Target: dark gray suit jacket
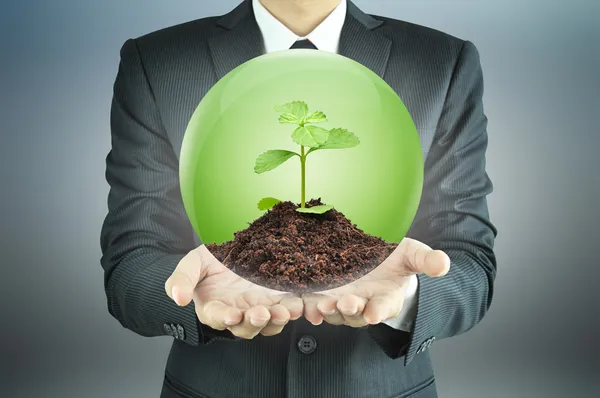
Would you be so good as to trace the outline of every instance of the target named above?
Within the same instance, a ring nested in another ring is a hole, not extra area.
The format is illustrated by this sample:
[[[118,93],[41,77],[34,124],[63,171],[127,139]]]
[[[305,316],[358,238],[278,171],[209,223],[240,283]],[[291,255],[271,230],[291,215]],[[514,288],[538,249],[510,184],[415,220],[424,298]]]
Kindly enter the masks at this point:
[[[281,335],[242,340],[199,324],[192,305],[180,309],[165,295],[164,284],[181,258],[199,244],[182,205],[178,176],[178,159],[185,128],[198,103],[218,79],[240,64],[262,54],[262,37],[254,19],[250,1],[246,1],[225,16],[197,20],[126,41],[122,48],[111,113],[112,149],[107,158],[106,178],[111,187],[108,201],[109,211],[101,232],[102,261],[109,312],[125,327],[143,336],[169,335],[175,337],[166,368],[162,397],[278,398],[363,397],[436,397],[433,371],[427,349],[433,341],[464,333],[479,322],[490,306],[496,263],[492,247],[497,232],[489,220],[486,198],[493,188],[485,170],[486,132],[487,120],[482,106],[483,82],[478,53],[473,44],[434,30],[393,19],[369,16],[350,3],[340,42],[340,53],[365,65],[383,78],[401,97],[417,125],[425,158],[424,190],[419,210],[408,236],[447,252],[453,262],[449,274],[441,279],[419,276],[418,309],[412,332],[404,333],[383,324],[361,328],[325,325],[313,326],[302,318],[287,325]],[[302,336],[311,336],[308,347],[297,345]]]

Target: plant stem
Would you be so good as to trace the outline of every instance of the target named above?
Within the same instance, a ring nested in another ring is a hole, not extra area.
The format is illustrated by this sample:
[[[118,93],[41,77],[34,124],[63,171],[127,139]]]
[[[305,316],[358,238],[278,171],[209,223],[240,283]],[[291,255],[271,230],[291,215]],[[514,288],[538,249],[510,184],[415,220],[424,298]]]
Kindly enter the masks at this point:
[[[305,169],[306,157],[304,147],[302,144],[301,149],[301,154],[300,158],[301,164],[301,208],[305,208]]]

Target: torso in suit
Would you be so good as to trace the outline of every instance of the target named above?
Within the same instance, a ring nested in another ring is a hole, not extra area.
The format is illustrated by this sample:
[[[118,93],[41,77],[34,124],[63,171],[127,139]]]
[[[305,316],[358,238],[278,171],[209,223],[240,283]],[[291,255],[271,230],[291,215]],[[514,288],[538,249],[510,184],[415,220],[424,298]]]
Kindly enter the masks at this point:
[[[437,397],[434,375],[427,348],[435,338],[441,339],[468,331],[482,318],[490,305],[496,266],[492,248],[496,231],[489,221],[485,196],[493,189],[485,171],[486,121],[482,107],[482,78],[477,50],[471,43],[425,27],[386,18],[369,16],[350,3],[340,42],[340,54],[360,62],[382,77],[399,95],[412,116],[420,136],[425,163],[424,192],[417,216],[407,235],[448,253],[453,263],[449,275],[437,280],[419,275],[418,312],[412,333],[403,333],[384,324],[359,328],[326,325],[314,326],[301,318],[288,324],[280,335],[241,340],[198,324],[192,308],[177,308],[164,293],[164,282],[183,255],[200,243],[193,233],[181,204],[178,181],[178,158],[186,126],[201,99],[219,79],[240,64],[262,54],[262,38],[252,14],[251,1],[245,1],[228,15],[197,20],[126,41],[122,49],[111,118],[113,149],[107,159],[107,179],[111,185],[109,212],[102,231],[103,259],[109,310],[124,326],[143,336],[170,335],[176,337],[168,361],[162,397],[266,398]]]

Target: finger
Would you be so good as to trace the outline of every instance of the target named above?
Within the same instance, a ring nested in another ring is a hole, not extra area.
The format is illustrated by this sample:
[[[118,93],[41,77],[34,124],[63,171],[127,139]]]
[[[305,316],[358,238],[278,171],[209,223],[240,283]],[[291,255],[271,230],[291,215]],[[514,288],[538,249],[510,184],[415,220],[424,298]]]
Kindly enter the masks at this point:
[[[425,274],[432,277],[438,277],[446,275],[449,271],[451,263],[450,259],[447,254],[440,250],[434,250],[426,255],[425,263],[425,267],[427,270]]]
[[[281,299],[279,303],[288,311],[290,320],[296,320],[302,316],[304,309],[304,303],[301,297],[293,295],[288,295]]]
[[[366,305],[363,312],[363,316],[366,322],[373,325],[378,324],[388,319],[396,317],[400,314],[403,303],[402,297],[394,294],[386,294],[384,295],[379,295],[371,298]]]
[[[236,336],[246,339],[252,339],[266,326],[270,319],[270,312],[265,306],[259,305],[261,306],[255,306],[245,311],[243,321],[239,324],[228,327],[229,330]]]
[[[276,304],[269,309],[271,315],[270,320],[266,326],[259,333],[265,336],[272,336],[281,333],[285,325],[289,322],[290,318],[290,314],[286,307],[280,304]]]
[[[196,310],[197,315],[200,322],[216,330],[224,330],[231,326],[239,324],[242,320],[244,315],[243,315],[242,311],[217,300],[213,300],[205,303],[197,303]]]
[[[326,323],[333,325],[341,325],[345,324],[345,320],[343,315],[339,311],[337,308],[338,299],[334,297],[325,297],[317,303],[317,307],[319,311],[322,315]]]
[[[194,294],[194,289],[201,279],[203,279],[207,271],[207,264],[202,253],[204,245],[191,251],[185,256],[180,261],[171,275],[165,283],[165,290],[168,296],[180,306],[186,306],[192,301]]]
[[[404,262],[411,272],[417,274],[424,274],[431,277],[437,277],[445,275],[448,271],[450,266],[450,259],[443,251],[430,249],[430,247],[423,243],[415,240],[406,238],[402,241],[404,257]]]
[[[360,327],[368,325],[363,316],[363,312],[366,304],[366,299],[357,296],[352,294],[347,294],[340,298],[337,303],[337,308],[342,315],[345,321],[345,325],[356,327]]]
[[[318,301],[324,296],[310,293],[302,294],[302,299],[304,303],[304,315],[305,319],[315,326],[319,325],[323,322],[324,318],[320,312],[317,307]]]

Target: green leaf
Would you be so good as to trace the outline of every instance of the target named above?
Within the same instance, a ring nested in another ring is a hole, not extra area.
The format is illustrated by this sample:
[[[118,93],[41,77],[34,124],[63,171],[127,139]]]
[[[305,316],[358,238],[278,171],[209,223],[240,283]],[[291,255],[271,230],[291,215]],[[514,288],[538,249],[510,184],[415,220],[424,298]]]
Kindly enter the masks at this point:
[[[281,201],[275,198],[271,197],[266,197],[261,199],[258,203],[258,209],[264,211],[269,210],[275,206],[277,204],[281,202]]]
[[[285,150],[269,150],[258,156],[255,163],[254,171],[259,174],[273,169],[280,165],[295,155],[299,156],[297,153]]]
[[[301,124],[302,120],[303,119],[298,119],[294,114],[288,113],[284,113],[280,115],[279,119],[278,119],[280,124]]]
[[[309,126],[300,126],[293,132],[292,137],[297,144],[313,148],[318,147],[325,143],[328,139],[329,135],[329,130],[316,126]]]
[[[339,128],[335,128],[329,131],[329,135],[327,141],[315,149],[340,149],[349,148],[357,146],[360,142],[357,136],[345,129]]]
[[[315,111],[309,115],[304,119],[304,123],[309,124],[314,124],[327,122],[326,116],[323,112],[319,111]]]
[[[307,208],[297,208],[296,211],[301,213],[322,214],[334,208],[332,207],[334,206],[326,205],[317,205],[319,206],[314,206]]]
[[[275,106],[275,111],[276,111],[282,114],[291,115],[297,119],[299,124],[307,115],[308,111],[308,106],[305,102],[301,101],[295,101],[282,105]],[[286,120],[292,117],[290,116],[286,116]],[[280,119],[281,122],[281,116]]]

